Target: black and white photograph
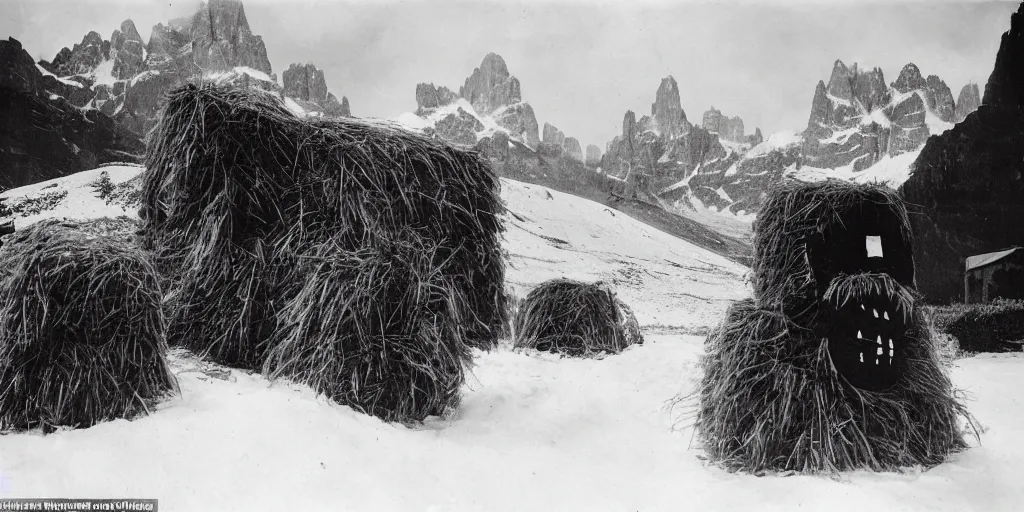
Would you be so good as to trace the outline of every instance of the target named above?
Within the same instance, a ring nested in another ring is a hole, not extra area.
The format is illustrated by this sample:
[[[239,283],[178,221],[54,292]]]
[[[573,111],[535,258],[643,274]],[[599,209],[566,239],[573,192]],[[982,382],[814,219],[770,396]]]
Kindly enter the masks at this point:
[[[1024,0],[0,0],[0,511],[280,511],[427,512],[890,511],[1015,512],[1024,504],[1024,142]]]

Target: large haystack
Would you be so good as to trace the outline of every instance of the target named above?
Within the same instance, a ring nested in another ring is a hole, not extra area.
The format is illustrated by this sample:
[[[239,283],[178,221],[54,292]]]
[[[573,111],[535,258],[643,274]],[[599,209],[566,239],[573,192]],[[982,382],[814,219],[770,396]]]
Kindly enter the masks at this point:
[[[732,305],[720,329],[708,336],[696,426],[709,457],[729,468],[743,471],[790,470],[813,472],[857,469],[891,470],[909,466],[940,464],[948,455],[966,447],[961,421],[970,416],[955,397],[953,387],[941,364],[935,331],[915,300],[911,239],[905,207],[893,192],[881,187],[831,181],[817,184],[785,183],[772,190],[755,223],[754,298]]]
[[[85,223],[42,221],[7,237],[0,251],[0,422],[0,430],[67,427],[87,427],[104,420],[130,418],[146,410],[151,403],[176,390],[176,383],[166,364],[165,326],[160,306],[161,294],[156,272],[142,251],[122,235],[100,236],[125,222],[105,220]]]
[[[433,263],[464,299],[459,307],[467,323],[467,340],[472,346],[491,348],[506,317],[499,215],[502,210],[498,179],[478,155],[394,127],[349,119],[313,121],[296,118],[276,98],[256,91],[189,85],[171,91],[163,116],[150,137],[141,213],[146,224],[148,245],[158,252],[163,270],[176,279],[170,329],[171,341],[210,354],[223,363],[254,368],[261,366],[269,346],[267,333],[274,331],[286,284],[274,276],[287,275],[297,259],[330,241],[344,251],[356,251],[379,240],[391,240],[398,231],[410,229],[439,246]]]
[[[478,155],[389,125],[353,120],[311,121],[295,117],[274,97],[258,91],[187,85],[171,92],[162,118],[151,135],[141,211],[147,246],[153,249],[171,285],[169,338],[173,344],[184,345],[221,363],[255,369],[304,382],[338,401],[390,421],[418,420],[456,404],[470,347],[493,348],[507,318],[503,256],[500,245],[502,206],[497,177]]]
[[[568,279],[554,279],[541,284],[531,291],[518,307],[514,321],[514,345],[518,348],[528,348],[564,354],[570,356],[592,356],[604,353],[617,354],[629,346],[644,343],[636,319],[628,306],[615,296],[614,291],[604,283],[585,283]]]

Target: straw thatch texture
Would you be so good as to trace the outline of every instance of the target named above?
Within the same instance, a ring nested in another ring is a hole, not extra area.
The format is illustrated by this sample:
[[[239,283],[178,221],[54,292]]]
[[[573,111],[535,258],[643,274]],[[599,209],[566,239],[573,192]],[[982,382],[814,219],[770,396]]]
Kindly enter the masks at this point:
[[[951,393],[951,383],[939,364],[938,342],[919,311],[907,338],[915,340],[907,345],[909,363],[903,377],[894,388],[882,393],[856,389],[845,382],[835,371],[828,353],[828,341],[789,322],[780,312],[758,309],[750,298],[732,305],[721,328],[707,339],[701,364],[704,369],[696,425],[705,449],[713,460],[729,469],[752,472],[775,471],[830,472],[863,468],[881,471],[919,465],[929,466],[942,463],[949,454],[966,448],[960,421],[969,414]]]
[[[889,245],[886,252],[896,257],[896,264],[884,270],[904,286],[913,287],[913,262],[910,258],[911,234],[906,209],[896,193],[885,187],[834,180],[827,180],[819,183],[782,182],[769,193],[754,223],[754,254],[752,268],[754,296],[760,308],[782,307],[802,325],[806,325],[811,317],[803,318],[808,309],[814,310],[831,277],[839,273],[854,274],[863,271],[863,261],[851,256],[858,251],[864,251],[864,234],[881,235]],[[808,254],[808,247],[819,248],[819,254]],[[818,259],[810,265],[811,258]]]
[[[963,419],[973,426],[973,420],[959,401],[940,358],[939,341],[914,294],[912,250],[905,208],[892,192],[875,186],[828,182],[815,184],[785,183],[772,190],[755,223],[754,297],[732,305],[721,327],[706,339],[695,424],[698,434],[711,459],[729,469],[761,473],[767,471],[831,472],[856,469],[893,470],[909,466],[939,464],[950,454],[965,448]],[[864,237],[880,236],[882,250],[872,258]]]
[[[300,289],[281,310],[279,330],[266,368],[271,377],[284,377],[306,384],[340,403],[388,421],[420,421],[431,415],[441,415],[458,404],[465,369],[472,361],[470,350],[465,341],[462,293],[434,262],[440,244],[428,241],[409,231],[396,240],[351,252],[346,250],[342,241],[334,240],[318,248],[302,264],[311,267],[303,282],[296,281]]]
[[[349,252],[394,238],[399,230],[411,229],[438,245],[433,263],[463,302],[457,305],[466,324],[467,342],[481,348],[493,348],[507,314],[503,286],[504,268],[500,244],[502,206],[498,179],[478,155],[387,125],[351,120],[312,121],[295,118],[276,98],[258,91],[187,85],[170,92],[162,118],[151,133],[140,213],[146,224],[146,243],[157,252],[162,269],[175,281],[169,339],[209,353],[223,363],[254,368],[261,366],[267,350],[268,332],[274,332],[288,286],[284,281],[297,260],[329,242]]]
[[[164,320],[160,309],[161,293],[155,271],[145,255],[122,235],[98,236],[124,223],[115,219],[80,224],[50,220],[38,223],[6,237],[0,252],[0,400],[0,429],[87,427],[104,420],[130,418],[145,411],[152,402],[176,390],[176,381],[167,366]]]
[[[628,306],[616,297],[614,291],[604,283],[585,283],[568,279],[554,279],[541,284],[531,291],[518,307],[514,321],[514,346],[518,348],[529,348],[579,357],[593,356],[603,353],[617,354],[631,345],[644,343],[636,319]]]

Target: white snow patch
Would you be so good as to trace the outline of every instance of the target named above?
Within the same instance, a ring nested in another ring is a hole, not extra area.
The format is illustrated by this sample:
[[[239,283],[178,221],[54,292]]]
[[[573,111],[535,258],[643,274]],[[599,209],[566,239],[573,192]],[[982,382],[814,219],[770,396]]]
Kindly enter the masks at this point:
[[[706,205],[698,198],[694,196],[685,198],[675,204],[671,211],[689,219],[696,221],[721,234],[739,239],[749,239],[752,235],[752,223],[757,214],[734,213],[728,208],[721,210],[715,207]]]
[[[869,114],[862,117],[860,125],[866,126],[875,123],[879,125],[883,128],[888,128],[891,126],[891,122],[882,109],[876,109]]]
[[[525,143],[525,137],[520,134],[515,134],[498,125],[496,118],[500,117],[507,107],[496,110],[492,115],[480,115],[467,100],[460,98],[453,103],[437,108],[425,116],[420,116],[412,112],[403,113],[390,119],[414,130],[436,127],[437,123],[449,115],[457,115],[460,107],[481,122],[484,128],[476,134],[478,140],[492,135],[500,131]]]
[[[921,150],[919,149],[892,157],[885,155],[870,167],[858,172],[853,171],[853,163],[837,169],[826,169],[804,166],[798,171],[793,165],[785,171],[786,175],[791,176],[802,181],[813,182],[831,178],[852,181],[858,183],[883,183],[891,188],[896,189],[906,181],[911,174],[912,165],[919,155]]]
[[[145,81],[149,79],[154,76],[160,75],[160,70],[148,70],[138,74],[132,78],[130,83],[132,87],[133,86],[142,81]]]
[[[797,132],[789,131],[780,131],[772,134],[760,144],[750,149],[744,156],[748,159],[766,155],[775,150],[786,149],[799,144],[803,142],[803,136]]]
[[[307,111],[298,104],[295,100],[290,97],[284,97],[284,103],[286,108],[296,115],[300,117],[304,117],[307,115]]]
[[[65,78],[59,77],[47,70],[43,67],[37,63],[35,65],[38,70],[45,76],[50,76],[67,85],[73,86],[79,88],[83,88],[84,85],[75,81]]]
[[[833,104],[836,104],[846,106],[850,106],[852,105],[850,101],[845,99],[840,98],[835,96],[830,93],[826,93],[828,98]]]
[[[267,82],[274,83],[270,76],[263,72],[250,67],[242,66],[238,66],[234,68],[234,72],[241,74],[246,74],[255,79]]]
[[[52,100],[56,100],[62,98],[62,96],[55,94],[51,93],[49,96],[49,99]]]
[[[738,142],[730,140],[720,138],[719,141],[722,146],[726,149],[736,153],[742,154],[746,152],[751,148],[750,144],[742,142]]]
[[[928,104],[925,95],[924,91],[917,90],[916,92],[925,106],[925,122],[929,130],[930,135],[939,135],[952,128],[954,124],[942,120],[932,109],[928,108]]]
[[[91,72],[90,76],[94,79],[94,86],[99,85],[106,85],[113,86],[117,81],[113,74],[114,59],[107,59],[98,64],[97,67]]]
[[[843,130],[835,131],[830,137],[820,140],[820,143],[825,144],[842,144],[846,142],[849,137],[859,132],[860,130],[859,126],[854,126]]]
[[[724,188],[720,186],[719,188],[714,191],[721,197],[721,198],[729,203],[733,203],[734,202],[724,189]]]

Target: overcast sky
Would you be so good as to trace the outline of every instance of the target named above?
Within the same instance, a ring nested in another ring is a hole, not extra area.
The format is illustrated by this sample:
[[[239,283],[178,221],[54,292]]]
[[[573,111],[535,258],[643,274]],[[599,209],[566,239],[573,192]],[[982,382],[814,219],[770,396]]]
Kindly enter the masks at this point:
[[[748,133],[759,126],[765,134],[805,128],[816,81],[827,80],[835,60],[881,68],[890,84],[907,62],[916,62],[924,75],[938,74],[956,95],[968,80],[984,85],[990,74],[1000,38],[1019,2],[853,1],[809,0],[797,3],[777,0],[607,2],[515,0],[461,2],[413,0],[397,1],[243,0],[252,32],[263,36],[273,68],[278,75],[292,62],[311,62],[323,69],[331,92],[349,98],[355,116],[391,117],[415,109],[415,85],[423,81],[458,89],[488,51],[499,53],[522,84],[522,97],[533,106],[541,128],[546,120],[585,144],[601,146],[619,132],[626,109],[648,115],[662,76],[673,75],[679,83],[682,105],[689,119],[699,124],[703,112],[713,105],[727,115],[742,116]],[[35,58],[51,59],[61,47],[74,45],[91,29],[107,39],[125,18],[132,18],[146,42],[155,23],[193,13],[200,2],[170,0],[0,0],[0,37],[15,36]]]

